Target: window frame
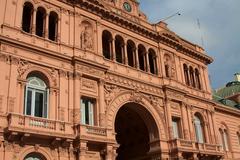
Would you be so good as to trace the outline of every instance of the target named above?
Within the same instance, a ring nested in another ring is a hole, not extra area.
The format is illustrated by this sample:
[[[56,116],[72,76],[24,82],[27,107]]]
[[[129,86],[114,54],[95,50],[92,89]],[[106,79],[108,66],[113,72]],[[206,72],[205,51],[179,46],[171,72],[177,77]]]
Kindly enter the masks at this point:
[[[96,100],[93,98],[85,97],[81,97],[80,103],[81,115],[81,124],[85,125],[94,126],[95,126],[96,122],[95,123],[96,117],[95,115],[96,111]],[[84,102],[83,104],[83,100],[87,101],[87,105],[87,106],[86,105]],[[88,122],[85,121],[88,119]],[[89,108],[85,108],[87,107],[88,107]],[[89,113],[86,113],[87,112]]]
[[[35,76],[30,76],[32,77],[29,77],[27,81],[28,81],[26,86],[25,89],[24,103],[25,101],[24,108],[24,114],[28,116],[43,118],[48,118],[49,103],[49,90],[46,85],[44,81],[42,79]],[[42,116],[37,116],[35,115],[36,103],[36,93],[40,93],[43,94],[42,107]],[[28,91],[31,91],[31,106],[30,104],[31,109],[30,114],[27,113],[28,107]],[[32,84],[30,83],[34,80],[35,80],[39,82],[44,84],[44,86],[40,86]]]

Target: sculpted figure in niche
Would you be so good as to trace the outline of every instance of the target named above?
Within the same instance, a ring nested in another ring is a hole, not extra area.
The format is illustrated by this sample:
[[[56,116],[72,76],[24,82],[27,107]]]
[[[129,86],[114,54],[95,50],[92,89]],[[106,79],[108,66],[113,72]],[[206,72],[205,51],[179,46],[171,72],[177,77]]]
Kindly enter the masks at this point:
[[[83,22],[82,24],[83,28],[81,35],[81,47],[84,49],[91,49],[92,51],[93,47],[93,30],[91,24],[87,22]]]
[[[164,57],[164,64],[165,72],[165,76],[169,78],[175,78],[176,72],[175,65],[174,67],[174,62],[172,58],[169,54],[165,54]]]

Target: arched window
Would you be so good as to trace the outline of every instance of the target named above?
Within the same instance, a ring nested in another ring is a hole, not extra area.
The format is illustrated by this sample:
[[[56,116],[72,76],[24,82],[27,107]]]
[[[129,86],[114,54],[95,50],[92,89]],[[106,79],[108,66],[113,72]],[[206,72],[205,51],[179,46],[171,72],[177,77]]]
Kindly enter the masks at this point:
[[[222,129],[221,127],[219,130],[221,138],[222,149],[225,151],[229,151],[229,149],[228,136],[227,129],[226,128]]]
[[[44,81],[41,79],[35,76],[31,76],[27,78],[27,84],[25,90],[25,115],[47,118],[48,114],[48,90],[46,85]]]
[[[122,37],[118,35],[115,37],[115,49],[116,57],[116,61],[120,63],[123,63],[124,55],[124,41]]]
[[[37,10],[36,17],[36,35],[42,37],[44,37],[45,32],[45,28],[43,27],[45,27],[45,23],[46,13],[45,9],[41,7],[40,6]]]
[[[238,132],[237,135],[238,139],[238,143],[240,147],[240,132]]]
[[[134,42],[130,40],[128,40],[127,43],[127,51],[128,61],[128,65],[132,67],[135,67],[135,53],[136,47]]]
[[[196,85],[197,88],[200,89],[201,89],[201,85],[199,72],[197,68],[196,67],[195,71]]]
[[[32,29],[32,25],[33,9],[33,5],[31,3],[27,2],[24,4],[22,18],[22,30],[26,32],[30,33]]]
[[[148,54],[149,58],[149,62],[150,72],[153,74],[157,74],[157,70],[156,59],[156,54],[154,50],[153,49],[149,49],[149,53]]]
[[[140,70],[146,71],[146,50],[144,46],[140,44],[138,47],[138,54],[139,66]]]
[[[52,11],[51,13],[50,11],[49,18],[49,24],[48,28],[49,28],[48,38],[53,41],[56,41],[57,40],[58,24],[58,14]]]
[[[196,139],[198,143],[204,143],[205,139],[204,141],[204,132],[203,123],[199,115],[194,115],[194,121],[195,133]]]
[[[190,65],[189,69],[190,75],[190,79],[191,85],[192,87],[196,87],[194,75],[194,71],[192,67]]]
[[[190,83],[189,78],[188,66],[185,64],[183,64],[184,72],[185,82],[189,87]]]
[[[112,36],[110,32],[105,30],[104,32],[103,30],[102,37],[102,48],[104,57],[108,59],[111,59],[112,49]]]
[[[35,152],[31,152],[33,153],[29,153],[24,159],[25,160],[47,160],[42,154]]]

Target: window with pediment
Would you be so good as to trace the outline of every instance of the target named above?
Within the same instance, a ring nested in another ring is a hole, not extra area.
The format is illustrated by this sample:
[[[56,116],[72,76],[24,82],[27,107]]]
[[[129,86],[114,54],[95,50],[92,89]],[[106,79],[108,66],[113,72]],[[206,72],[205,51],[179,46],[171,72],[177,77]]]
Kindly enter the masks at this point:
[[[194,121],[195,133],[196,141],[199,143],[204,143],[205,141],[204,130],[204,126],[202,118],[199,114],[195,114],[194,117]]]
[[[47,86],[45,82],[40,78],[36,76],[31,76],[27,78],[27,84],[25,90],[25,109],[24,111],[25,115],[37,117],[47,118],[48,116],[48,101],[49,91]]]

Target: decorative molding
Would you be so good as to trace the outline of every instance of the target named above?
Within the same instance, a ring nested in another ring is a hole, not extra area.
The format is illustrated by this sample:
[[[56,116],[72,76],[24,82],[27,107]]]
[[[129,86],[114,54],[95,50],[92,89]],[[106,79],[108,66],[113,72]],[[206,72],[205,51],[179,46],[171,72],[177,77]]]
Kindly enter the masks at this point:
[[[117,95],[118,94],[123,91],[125,91],[125,90],[115,85],[107,84],[104,85],[105,98],[105,102],[107,106],[108,106]]]
[[[148,94],[150,93],[153,94],[163,97],[163,93],[162,89],[155,87],[157,86],[152,86],[144,83],[133,80],[127,78],[121,77],[118,75],[106,74],[105,79],[105,81],[111,82],[115,84],[121,85],[125,87],[128,87],[132,89],[136,89],[142,92],[144,92]]]
[[[78,64],[79,65],[76,65],[77,70],[81,71],[86,74],[89,75],[93,76],[102,77],[104,76],[104,72],[99,70],[92,67],[87,66]]]
[[[92,92],[97,93],[98,90],[97,87],[98,86],[96,81],[85,78],[81,78],[81,89],[84,90]]]

